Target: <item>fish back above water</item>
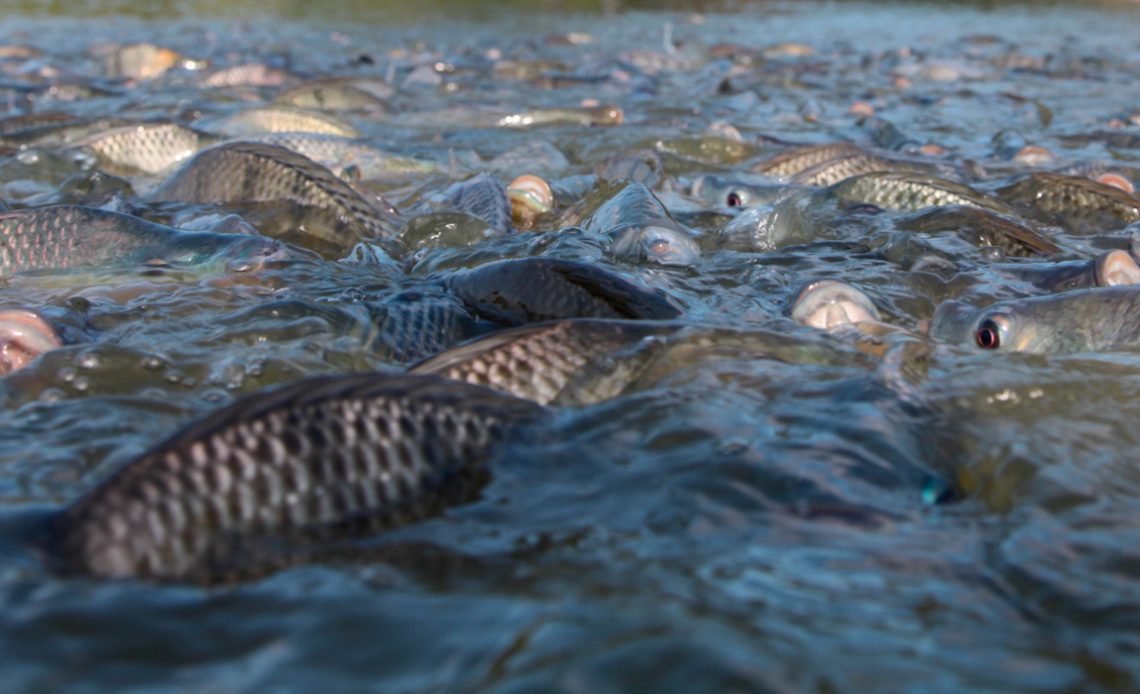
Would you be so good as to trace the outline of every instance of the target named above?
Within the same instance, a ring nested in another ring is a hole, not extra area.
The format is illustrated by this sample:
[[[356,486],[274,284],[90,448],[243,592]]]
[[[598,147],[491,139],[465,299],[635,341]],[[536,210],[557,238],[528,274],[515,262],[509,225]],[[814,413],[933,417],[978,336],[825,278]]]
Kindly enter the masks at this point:
[[[433,377],[360,374],[304,379],[274,391],[253,394],[195,423],[131,461],[54,517],[48,550],[60,571],[112,578],[130,577],[210,583],[256,575],[289,561],[293,542],[327,541],[396,526],[430,515],[447,505],[473,499],[486,475],[481,466],[515,426],[544,416],[541,406],[486,389]]]
[[[397,211],[381,201],[374,204],[325,168],[305,157],[286,148],[262,143],[235,141],[221,144],[201,151],[168,178],[152,195],[153,199],[209,203],[288,202],[304,207],[321,209],[331,213],[335,219],[328,229],[314,224],[308,231],[320,239],[348,248],[365,237],[392,237],[398,227]]]
[[[1012,208],[963,184],[929,175],[906,172],[873,172],[846,179],[829,188],[832,194],[844,201],[874,205],[885,209],[914,210],[937,206],[962,205],[981,208],[1002,214],[1017,215]]]
[[[868,152],[858,152],[825,161],[805,169],[790,177],[790,182],[801,185],[828,186],[858,175],[875,172],[906,172],[930,175],[943,175],[945,171],[934,163],[906,159],[882,157]]]
[[[751,171],[769,176],[790,178],[806,170],[833,160],[866,154],[865,150],[851,143],[841,142],[816,145],[799,146],[766,159],[753,166]]]
[[[193,130],[174,123],[141,123],[117,127],[80,139],[74,146],[88,148],[96,154],[103,165],[113,172],[141,172],[147,174],[157,174],[190,157],[209,141],[205,136]]]
[[[199,265],[219,256],[229,260],[259,256],[266,257],[281,250],[281,244],[269,238],[242,234],[221,234],[209,232],[187,232],[129,215],[83,206],[61,205],[41,208],[32,208],[0,213],[0,278],[26,272],[83,269],[129,265],[145,266],[154,263],[189,266]]]
[[[1027,175],[998,191],[1002,197],[1037,217],[1050,221],[1055,217],[1059,218],[1071,229],[1080,227],[1082,221],[1089,220],[1094,231],[1102,229],[1097,222],[1102,220],[1121,226],[1140,220],[1140,198],[1119,188],[1080,176],[1072,176],[1041,172]]]

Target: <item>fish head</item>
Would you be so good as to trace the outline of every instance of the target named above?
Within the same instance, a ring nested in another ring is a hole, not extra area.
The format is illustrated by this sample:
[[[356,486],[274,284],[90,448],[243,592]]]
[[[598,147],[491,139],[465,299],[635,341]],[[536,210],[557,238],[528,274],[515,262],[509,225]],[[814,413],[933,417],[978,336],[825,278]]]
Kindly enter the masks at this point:
[[[749,206],[752,198],[751,193],[747,187],[739,186],[730,181],[719,176],[709,174],[699,177],[694,181],[690,190],[691,196],[713,207],[721,207],[736,208]]]
[[[685,267],[694,265],[700,257],[700,250],[694,239],[679,229],[655,225],[640,226],[631,225],[617,228],[611,232],[614,241],[611,251],[615,256],[629,261],[654,263],[667,266],[680,266]]]
[[[23,310],[0,310],[0,375],[5,375],[21,368],[44,352],[60,347],[62,342],[56,330],[41,317],[34,312]]]
[[[1031,322],[1026,320],[1011,307],[1000,303],[981,309],[956,301],[944,301],[936,310],[931,322],[930,335],[936,339],[985,351],[1015,351],[1035,353],[1042,351],[1035,338],[1036,333]]]
[[[802,324],[824,330],[831,330],[841,326],[880,321],[880,313],[865,293],[846,283],[833,280],[821,280],[807,285],[798,294],[793,302],[791,313],[792,318]]]

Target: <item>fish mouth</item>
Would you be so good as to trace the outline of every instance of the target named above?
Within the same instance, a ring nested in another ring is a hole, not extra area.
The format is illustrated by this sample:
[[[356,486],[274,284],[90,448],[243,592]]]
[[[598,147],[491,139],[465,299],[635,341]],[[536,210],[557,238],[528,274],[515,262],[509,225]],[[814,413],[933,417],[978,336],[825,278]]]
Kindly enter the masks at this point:
[[[833,280],[823,280],[809,284],[801,290],[794,301],[791,313],[792,318],[802,324],[819,329],[830,331],[841,326],[863,323],[876,323],[880,321],[880,314],[872,302],[862,291],[848,284]]]
[[[62,346],[62,342],[54,329],[40,316],[30,311],[20,310],[0,311],[0,375],[6,375],[23,367],[43,353]]]
[[[251,252],[242,253],[237,257],[226,260],[224,264],[225,270],[230,273],[247,273],[257,271],[283,263],[291,257],[288,247],[280,241],[263,237],[254,237],[256,241]]]

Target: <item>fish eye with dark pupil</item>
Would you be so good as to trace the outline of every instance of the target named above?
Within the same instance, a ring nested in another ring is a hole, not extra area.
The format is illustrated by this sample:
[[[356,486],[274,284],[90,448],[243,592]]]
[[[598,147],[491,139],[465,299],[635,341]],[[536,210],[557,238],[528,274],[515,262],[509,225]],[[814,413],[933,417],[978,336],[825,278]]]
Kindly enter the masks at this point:
[[[1000,330],[996,322],[991,319],[987,319],[980,324],[976,332],[975,337],[976,343],[980,348],[988,350],[996,349],[1000,347]]]
[[[740,207],[743,205],[743,201],[740,195],[737,192],[733,191],[727,194],[726,202],[729,207]]]

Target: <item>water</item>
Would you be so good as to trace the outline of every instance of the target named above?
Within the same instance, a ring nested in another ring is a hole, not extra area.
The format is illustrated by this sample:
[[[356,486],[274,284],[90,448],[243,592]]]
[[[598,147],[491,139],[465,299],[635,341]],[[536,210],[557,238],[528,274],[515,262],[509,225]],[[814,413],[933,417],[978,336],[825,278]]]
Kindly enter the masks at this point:
[[[411,278],[387,265],[307,258],[239,281],[139,273],[72,278],[16,277],[0,288],[0,308],[37,308],[65,323],[73,342],[0,382],[0,491],[6,540],[0,564],[0,662],[9,690],[137,688],[249,690],[374,689],[389,691],[663,690],[1120,691],[1135,690],[1140,642],[1139,474],[1134,466],[1140,362],[1132,353],[1038,356],[979,354],[938,346],[932,359],[900,367],[786,320],[787,302],[806,280],[839,278],[866,290],[890,323],[914,329],[947,297],[978,303],[1035,292],[1028,284],[997,271],[983,251],[949,234],[899,241],[891,212],[833,222],[825,239],[768,253],[712,248],[693,269],[629,265],[552,234],[425,252]],[[38,46],[45,55],[3,63],[8,112],[60,110],[86,117],[175,118],[225,114],[268,97],[273,89],[198,90],[185,74],[134,87],[103,78],[98,46],[110,41],[150,41],[223,66],[259,59],[306,74],[353,74],[392,78],[395,117],[352,119],[370,142],[471,174],[518,145],[542,139],[567,156],[565,175],[585,173],[614,152],[647,146],[663,154],[667,205],[699,174],[739,172],[776,150],[759,140],[935,143],[1001,178],[1021,144],[1046,145],[1062,164],[1100,160],[1136,167],[1137,151],[1077,137],[1135,113],[1140,51],[1135,7],[786,4],[743,6],[738,12],[496,13],[445,21],[434,4],[391,24],[357,25],[289,3],[241,23],[223,23],[230,11],[201,4],[205,18],[46,18],[53,8],[27,2],[18,8],[41,16],[5,21],[0,42]],[[55,578],[18,539],[26,517],[64,502],[184,424],[237,396],[308,374],[403,369],[381,352],[367,306],[440,271],[540,253],[588,259],[680,299],[692,324],[766,327],[830,349],[831,359],[692,358],[691,362],[612,401],[569,411],[508,445],[492,463],[493,480],[476,502],[362,543],[356,556],[293,568],[252,583],[214,589]],[[0,159],[0,196],[22,206],[92,195],[162,221],[183,221],[211,209],[147,202],[145,176],[76,189],[89,169],[47,147],[40,160]],[[626,120],[620,127],[475,128],[466,118],[473,107],[507,112],[579,105],[585,99],[622,106]],[[718,119],[738,127],[746,143],[736,158],[684,148]],[[47,79],[99,86],[106,92],[78,101],[28,102],[28,85]],[[448,175],[414,175],[370,186],[400,204],[446,186]],[[907,245],[951,259],[950,271],[914,272],[899,264]],[[1080,253],[1125,245],[1119,228],[1078,239],[1053,228]],[[532,60],[541,72],[591,75],[555,88],[525,77]],[[814,48],[808,56],[757,52],[788,41]],[[735,62],[708,56],[716,44],[737,44]],[[874,119],[848,112],[856,100],[873,105]],[[962,499],[933,504],[949,488]],[[449,125],[422,125],[441,111]]]

